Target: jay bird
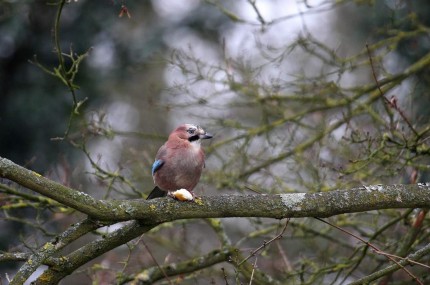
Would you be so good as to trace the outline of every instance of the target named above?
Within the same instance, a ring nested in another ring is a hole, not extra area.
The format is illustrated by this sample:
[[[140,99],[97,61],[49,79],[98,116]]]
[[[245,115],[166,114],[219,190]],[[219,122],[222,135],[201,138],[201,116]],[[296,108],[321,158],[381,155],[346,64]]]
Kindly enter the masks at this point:
[[[183,124],[176,128],[169,136],[165,144],[161,146],[156,155],[155,160],[152,166],[152,174],[155,186],[151,193],[148,195],[147,200],[165,196],[179,189],[185,189],[191,193],[194,198],[194,195],[192,191],[197,184],[201,176],[202,170],[205,165],[205,156],[201,144],[202,139],[211,139],[213,136],[203,130],[200,126],[191,124]]]

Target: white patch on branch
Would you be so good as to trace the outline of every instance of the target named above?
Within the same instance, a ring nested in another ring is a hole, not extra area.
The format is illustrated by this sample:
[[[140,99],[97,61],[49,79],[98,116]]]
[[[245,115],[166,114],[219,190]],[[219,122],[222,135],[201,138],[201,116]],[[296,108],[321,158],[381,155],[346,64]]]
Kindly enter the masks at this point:
[[[366,191],[368,192],[377,191],[382,192],[386,189],[384,189],[384,185],[381,185],[379,184],[377,185],[363,186]]]
[[[296,193],[292,194],[281,194],[280,196],[283,204],[288,208],[295,211],[300,211],[301,209],[301,205],[303,201],[305,198],[306,193]]]

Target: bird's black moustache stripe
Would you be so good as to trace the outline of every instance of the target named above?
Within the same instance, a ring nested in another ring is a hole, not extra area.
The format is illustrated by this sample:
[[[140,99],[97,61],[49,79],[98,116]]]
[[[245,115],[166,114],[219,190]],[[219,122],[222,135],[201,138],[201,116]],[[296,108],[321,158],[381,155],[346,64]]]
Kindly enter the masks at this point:
[[[195,141],[199,139],[199,135],[195,135],[190,137],[187,139],[191,142]]]

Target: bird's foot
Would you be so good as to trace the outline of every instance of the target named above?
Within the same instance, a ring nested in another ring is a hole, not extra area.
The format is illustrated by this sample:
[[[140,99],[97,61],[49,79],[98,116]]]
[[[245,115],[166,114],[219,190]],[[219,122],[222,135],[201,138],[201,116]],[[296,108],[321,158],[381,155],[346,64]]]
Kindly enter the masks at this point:
[[[168,196],[180,201],[193,201],[196,197],[194,193],[185,189],[182,188],[172,192],[168,192]]]

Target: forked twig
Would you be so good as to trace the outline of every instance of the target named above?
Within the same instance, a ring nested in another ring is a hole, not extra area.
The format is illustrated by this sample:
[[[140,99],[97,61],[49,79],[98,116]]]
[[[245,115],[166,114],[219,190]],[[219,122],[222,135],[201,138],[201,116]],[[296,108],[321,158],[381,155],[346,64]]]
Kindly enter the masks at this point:
[[[371,243],[354,234],[331,223],[327,221],[317,217],[313,217],[316,219],[337,229],[343,232],[344,233],[349,235],[360,241],[365,244],[369,247],[372,248],[375,253],[378,254],[386,256],[388,259],[395,263],[420,285],[424,285],[415,275],[397,261],[395,258],[404,259],[406,259],[398,256],[394,257],[390,254],[388,254],[381,250],[377,247]]]
[[[373,63],[373,61],[370,50],[368,44],[366,44],[366,47],[369,59],[373,77],[380,93],[386,104],[398,112],[399,114],[413,132],[416,136],[420,135],[418,133],[412,125],[409,120],[404,113],[398,106],[397,103],[397,99],[393,96],[391,100],[388,99],[385,95],[382,90],[379,82],[377,78]]]
[[[289,217],[286,221],[285,225],[280,233],[268,241],[264,241],[262,245],[250,252],[252,253],[236,265],[238,266],[242,265],[245,262],[250,258],[253,256],[254,256],[261,250],[274,241],[278,240],[282,238],[285,231],[286,231],[290,219]]]

